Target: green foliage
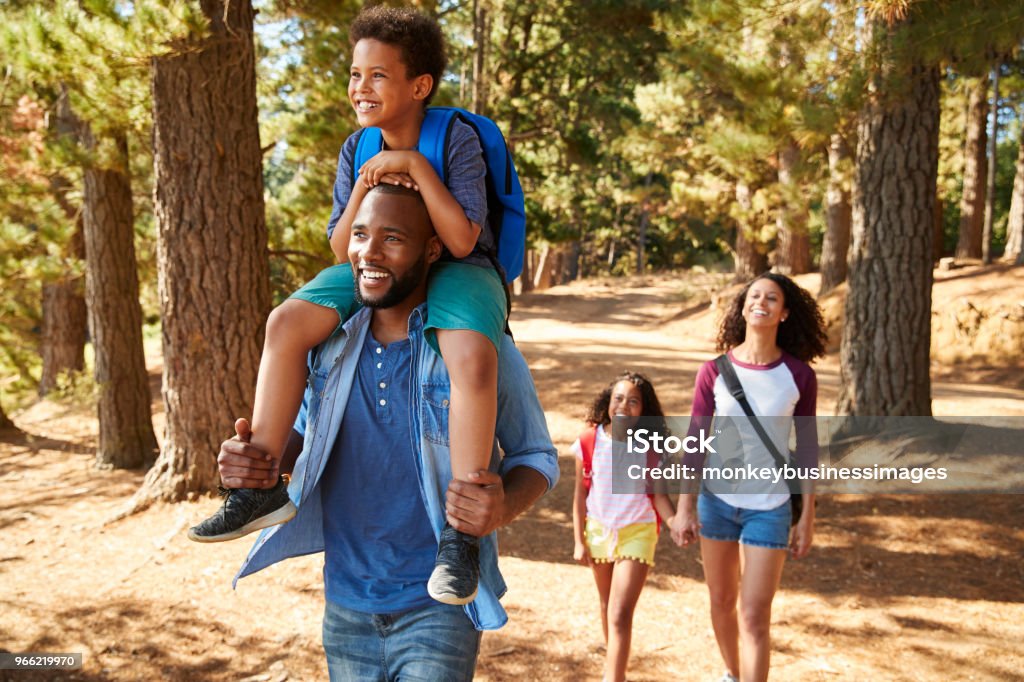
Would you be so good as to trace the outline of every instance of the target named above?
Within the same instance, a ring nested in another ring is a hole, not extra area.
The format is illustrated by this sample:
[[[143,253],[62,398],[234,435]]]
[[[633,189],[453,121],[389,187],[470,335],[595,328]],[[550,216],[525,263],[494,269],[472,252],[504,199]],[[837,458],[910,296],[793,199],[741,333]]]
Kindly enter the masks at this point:
[[[583,238],[614,224],[621,231],[631,232],[639,220],[638,194],[630,192],[647,173],[630,167],[625,148],[618,143],[640,119],[631,95],[636,87],[657,78],[656,58],[666,47],[665,37],[656,29],[656,15],[667,8],[667,2],[606,0],[592,3],[552,3],[539,0],[496,3],[490,38],[492,46],[489,112],[510,137],[523,184],[532,204],[529,227],[531,240],[554,242]]]
[[[39,361],[36,350],[41,322],[41,288],[45,283],[81,276],[83,265],[68,246],[80,213],[82,168],[87,164],[114,164],[108,140],[118,131],[128,134],[131,151],[131,173],[136,204],[138,248],[143,301],[149,311],[156,311],[155,255],[153,221],[150,207],[151,181],[149,67],[151,56],[172,49],[175,36],[204,31],[202,14],[194,4],[184,1],[119,3],[107,0],[91,0],[80,2],[6,3],[0,6],[0,53],[5,54],[5,76],[0,104],[0,138],[7,181],[0,188],[0,271],[6,286],[0,292],[0,374],[13,379],[14,390],[25,390],[35,382]],[[83,144],[86,126],[98,143],[93,147]]]
[[[16,81],[7,81],[6,98],[0,102],[0,159],[5,180],[0,186],[0,280],[5,284],[0,289],[0,376],[5,392],[17,394],[34,386],[39,373],[40,359],[37,352],[38,335],[41,324],[41,283],[81,271],[81,264],[65,256],[62,246],[68,239],[72,226],[61,220],[62,213],[51,193],[49,179],[46,174],[45,111]]]
[[[80,371],[65,371],[58,374],[55,387],[47,396],[49,399],[75,406],[95,404],[99,398],[99,386],[95,380],[92,368],[88,367]]]
[[[350,51],[347,27],[361,6],[356,2],[282,0],[260,4],[256,30],[259,42],[258,89],[262,145],[272,147],[265,158],[264,173],[273,291],[278,302],[317,272],[334,261],[325,236],[339,149],[357,126],[347,98]]]
[[[855,149],[855,119],[865,97],[899,93],[901,70],[920,62],[944,67],[938,191],[945,210],[947,240],[956,240],[963,169],[964,79],[977,76],[1002,58],[1000,157],[997,172],[995,254],[1001,249],[1018,140],[1024,73],[1018,46],[1024,33],[1021,3],[992,0],[874,0],[866,2],[719,0],[599,0],[579,4],[542,0],[478,0],[487,11],[485,109],[508,136],[527,196],[528,238],[531,244],[578,242],[581,274],[635,274],[641,223],[646,225],[645,255],[648,267],[722,267],[728,263],[738,227],[767,245],[774,239],[780,207],[797,203],[810,207],[812,245],[820,248],[829,135],[839,133]],[[0,1],[0,166],[0,278],[0,381],[4,387],[30,388],[37,374],[41,284],[81,273],[82,266],[68,250],[79,202],[82,166],[108,162],[103,141],[117,130],[128,133],[142,300],[148,323],[158,323],[152,188],[150,66],[153,54],[190,49],[205,32],[205,20],[196,0],[125,2],[102,0]],[[257,0],[258,93],[274,297],[279,301],[333,259],[324,236],[339,148],[356,125],[347,97],[349,54],[347,27],[364,3],[354,0]],[[449,42],[449,68],[435,101],[471,107],[475,56],[473,3],[468,0],[416,2],[438,18]],[[62,128],[57,103],[62,94],[101,144],[91,150],[78,143],[78,130]],[[793,143],[801,150],[795,185],[783,188],[777,183],[779,151]],[[880,93],[867,76],[884,53],[890,80]],[[909,29],[889,35],[884,21],[900,19],[909,16]],[[736,201],[738,184],[751,188],[749,207]],[[842,171],[846,184],[853,185],[853,160]]]

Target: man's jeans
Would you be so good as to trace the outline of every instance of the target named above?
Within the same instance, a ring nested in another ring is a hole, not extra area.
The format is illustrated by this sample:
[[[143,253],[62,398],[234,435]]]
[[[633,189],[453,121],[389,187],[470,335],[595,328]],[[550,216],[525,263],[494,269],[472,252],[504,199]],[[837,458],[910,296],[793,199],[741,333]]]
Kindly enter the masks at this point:
[[[473,679],[481,632],[476,630],[462,607],[437,603],[423,608],[392,615],[367,614],[347,609],[327,600],[323,623],[323,643],[332,682],[350,681],[403,682],[460,682]]]

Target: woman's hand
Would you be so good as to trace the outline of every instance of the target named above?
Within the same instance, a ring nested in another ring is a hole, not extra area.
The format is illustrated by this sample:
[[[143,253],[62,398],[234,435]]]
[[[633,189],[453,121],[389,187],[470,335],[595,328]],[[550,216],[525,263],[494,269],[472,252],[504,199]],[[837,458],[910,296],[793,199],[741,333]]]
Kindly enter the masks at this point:
[[[575,543],[573,557],[575,561],[584,565],[588,566],[591,564],[589,551],[584,542],[577,541]]]
[[[790,552],[793,559],[801,559],[809,553],[813,541],[814,527],[814,519],[813,514],[804,513],[791,532],[790,547]]]
[[[665,521],[669,527],[673,541],[679,546],[684,546],[697,541],[700,526],[696,511],[685,508],[685,506],[680,506],[675,515]]]

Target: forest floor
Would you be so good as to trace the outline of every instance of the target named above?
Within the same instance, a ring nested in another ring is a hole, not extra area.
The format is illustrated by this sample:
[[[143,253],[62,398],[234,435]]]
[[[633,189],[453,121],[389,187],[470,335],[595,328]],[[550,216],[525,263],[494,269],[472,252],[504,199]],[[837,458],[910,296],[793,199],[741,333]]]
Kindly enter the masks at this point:
[[[247,541],[201,546],[187,541],[184,530],[217,507],[217,499],[154,507],[121,520],[112,520],[143,480],[143,471],[99,472],[92,467],[98,425],[89,413],[74,405],[43,401],[13,416],[23,433],[0,439],[0,651],[84,653],[84,669],[65,673],[0,672],[0,680],[326,680],[319,638],[323,602],[320,555],[303,557],[266,569],[231,588],[230,582],[251,544]],[[1024,680],[1024,505],[1017,495],[824,496],[812,553],[802,561],[788,562],[773,613],[773,680]],[[649,373],[669,414],[688,414],[695,372],[712,354],[720,275],[583,281],[517,299],[511,325],[532,369],[561,460],[562,482],[518,522],[500,532],[501,565],[508,584],[509,626],[483,637],[477,680],[600,680],[603,652],[596,594],[589,570],[572,562],[571,510],[573,462],[567,448],[579,430],[584,406],[605,383],[625,367]],[[1024,268],[995,267],[938,273],[934,291],[933,410],[938,415],[1024,416],[1024,333]],[[716,680],[722,669],[708,617],[708,599],[697,550],[676,548],[665,534],[636,614],[630,680]],[[840,384],[837,348],[816,366],[820,384],[819,412],[830,413]],[[156,427],[162,430],[158,357],[151,358]],[[836,339],[842,290],[822,302]],[[808,275],[800,281],[814,292],[817,278]]]

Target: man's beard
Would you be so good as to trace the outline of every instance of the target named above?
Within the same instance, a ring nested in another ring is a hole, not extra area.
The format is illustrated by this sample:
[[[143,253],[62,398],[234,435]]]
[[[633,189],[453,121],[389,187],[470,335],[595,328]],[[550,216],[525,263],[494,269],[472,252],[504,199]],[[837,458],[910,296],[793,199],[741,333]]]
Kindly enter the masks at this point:
[[[356,302],[366,307],[374,309],[384,309],[392,307],[404,301],[417,287],[425,278],[428,266],[425,254],[400,277],[396,277],[392,272],[392,284],[389,289],[377,298],[373,299],[367,299],[363,297],[359,283],[358,268],[356,272],[357,278],[355,284],[355,298]]]

